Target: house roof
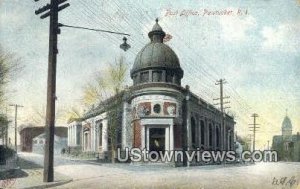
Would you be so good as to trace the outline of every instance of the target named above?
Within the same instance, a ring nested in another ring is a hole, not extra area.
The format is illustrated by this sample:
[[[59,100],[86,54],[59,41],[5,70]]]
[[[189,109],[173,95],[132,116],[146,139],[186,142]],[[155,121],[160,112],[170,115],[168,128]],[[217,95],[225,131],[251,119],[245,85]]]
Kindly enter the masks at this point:
[[[19,132],[26,128],[43,128],[46,126],[44,125],[37,125],[30,123],[26,124],[20,124],[22,125],[18,126],[18,130]],[[57,125],[55,126],[56,128],[61,127],[67,127],[67,125]]]

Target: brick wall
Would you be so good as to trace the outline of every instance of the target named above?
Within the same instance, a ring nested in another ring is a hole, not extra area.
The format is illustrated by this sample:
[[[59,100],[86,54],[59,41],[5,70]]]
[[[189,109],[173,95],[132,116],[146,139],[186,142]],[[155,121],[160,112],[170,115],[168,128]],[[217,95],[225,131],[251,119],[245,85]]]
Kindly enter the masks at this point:
[[[134,144],[133,146],[137,148],[140,148],[141,146],[141,128],[140,121],[136,120],[136,122],[135,120],[133,124],[134,130]]]
[[[181,125],[174,125],[174,148],[181,148],[182,146],[181,130]]]

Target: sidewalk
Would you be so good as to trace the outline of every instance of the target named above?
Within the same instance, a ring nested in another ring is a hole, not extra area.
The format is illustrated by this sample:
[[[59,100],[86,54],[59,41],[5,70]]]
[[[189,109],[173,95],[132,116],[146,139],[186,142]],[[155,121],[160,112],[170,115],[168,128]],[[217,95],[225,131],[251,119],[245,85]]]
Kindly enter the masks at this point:
[[[43,168],[40,166],[31,162],[25,160],[21,158],[19,158],[18,164],[20,168],[18,169],[13,169],[8,171],[2,172],[0,172],[0,189],[5,188],[19,188],[23,189],[36,188],[40,189],[41,188],[47,188],[62,185],[71,182],[72,180],[71,178],[64,175],[58,173],[54,173],[55,177],[54,182],[46,183],[43,182]]]

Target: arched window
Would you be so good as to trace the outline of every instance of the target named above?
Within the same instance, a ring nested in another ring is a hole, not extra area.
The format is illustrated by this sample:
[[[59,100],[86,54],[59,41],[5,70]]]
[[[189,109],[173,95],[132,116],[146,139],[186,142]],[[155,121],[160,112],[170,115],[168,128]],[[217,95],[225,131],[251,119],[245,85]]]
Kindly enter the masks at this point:
[[[99,147],[102,147],[102,137],[103,133],[102,132],[103,128],[103,124],[101,123],[100,122],[98,131],[99,133]]]
[[[204,145],[205,141],[205,124],[203,120],[200,121],[201,133],[201,144]]]
[[[232,135],[231,130],[228,130],[228,135],[229,139],[228,144],[228,150],[231,150],[232,139]]]
[[[220,130],[218,125],[216,128],[216,146],[219,147],[220,147]]]
[[[194,118],[192,116],[191,121],[191,130],[192,140],[192,144],[196,144],[196,123]]]
[[[212,124],[209,124],[209,146],[212,146],[213,141],[212,136]]]
[[[89,127],[85,127],[83,130],[84,136],[84,141],[83,139],[84,143],[84,150],[87,151],[91,149],[91,137],[90,139],[91,135],[91,129]]]

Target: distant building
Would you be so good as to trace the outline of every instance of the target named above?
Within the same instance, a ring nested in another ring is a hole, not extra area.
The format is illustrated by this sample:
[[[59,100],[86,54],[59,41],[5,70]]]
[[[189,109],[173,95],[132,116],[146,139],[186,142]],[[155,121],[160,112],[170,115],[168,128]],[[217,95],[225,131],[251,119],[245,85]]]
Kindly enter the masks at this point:
[[[300,135],[298,131],[296,135],[292,135],[292,127],[293,129],[292,123],[289,117],[286,115],[282,123],[282,133],[281,135],[273,136],[273,138],[272,149],[277,151],[278,153],[278,157],[280,161],[300,161]]]
[[[46,138],[45,133],[43,133],[33,138],[32,152],[35,153],[43,154],[44,153],[44,149]],[[60,154],[64,148],[65,150],[67,146],[67,137],[60,137],[56,135],[54,135],[54,154]]]
[[[222,150],[234,150],[234,118],[226,114],[224,116],[218,109],[190,91],[189,86],[181,87],[181,81],[184,73],[180,65],[179,60],[176,54],[168,45],[164,44],[163,40],[166,34],[157,22],[148,35],[151,41],[144,46],[136,56],[130,75],[133,81],[133,85],[117,95],[122,97],[122,102],[118,107],[123,111],[118,116],[119,126],[117,129],[117,146],[123,149],[127,148],[139,148],[151,151],[194,150],[200,149],[203,150]],[[108,130],[110,126],[109,117],[106,109],[107,105],[112,104],[117,97],[115,96],[97,105],[93,106],[82,118],[68,124],[68,143],[70,147],[75,147],[80,148],[84,152],[92,152],[104,154],[110,151],[111,147],[111,143]],[[224,127],[221,127],[222,115],[224,118]]]
[[[34,138],[42,134],[45,130],[44,126],[43,126],[28,124],[26,125],[24,124],[19,127],[20,141],[21,151],[26,152],[32,152],[33,138]],[[55,129],[55,135],[59,137],[67,138],[68,130],[68,128],[63,126],[56,126]]]

